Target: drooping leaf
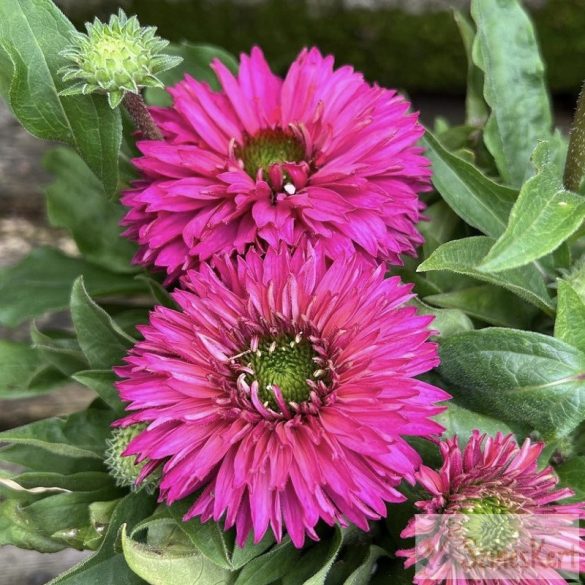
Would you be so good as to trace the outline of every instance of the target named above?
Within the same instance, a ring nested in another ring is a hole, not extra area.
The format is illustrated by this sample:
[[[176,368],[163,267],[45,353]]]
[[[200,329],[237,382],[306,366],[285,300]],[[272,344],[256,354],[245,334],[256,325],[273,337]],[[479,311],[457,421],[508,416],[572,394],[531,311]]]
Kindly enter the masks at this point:
[[[54,417],[41,420],[0,433],[0,442],[29,445],[63,457],[101,459],[105,448],[105,441],[110,432],[109,426],[115,416],[109,411],[90,409],[63,417]]]
[[[218,566],[199,553],[198,549],[173,547],[165,547],[159,548],[139,543],[131,539],[127,534],[125,524],[122,528],[122,546],[125,560],[134,572],[151,585],[170,585],[174,583],[201,583],[207,585],[223,585],[230,582],[230,572],[224,568]]]
[[[171,45],[165,49],[168,54],[184,58],[179,65],[172,69],[162,73],[158,76],[166,86],[174,85],[183,79],[186,73],[199,81],[207,83],[214,89],[219,89],[218,80],[209,65],[214,59],[218,59],[235,74],[238,69],[238,63],[234,56],[223,49],[211,45],[197,44],[183,42],[177,45]],[[167,106],[171,104],[171,98],[164,90],[153,88],[147,88],[145,95],[147,103],[160,106]]]
[[[576,428],[585,418],[585,354],[557,339],[539,333],[500,328],[492,328],[461,333],[444,339],[440,344],[441,365],[439,370],[441,375],[454,386],[448,388],[460,404],[487,416],[495,417],[510,424],[520,424],[541,432],[546,440],[565,436]]]
[[[583,299],[567,281],[563,280],[558,280],[558,287],[557,312],[555,323],[554,333],[555,337],[573,346],[581,351],[585,352],[585,303]]]
[[[14,266],[0,269],[0,324],[13,327],[28,319],[40,316],[49,311],[62,310],[68,306],[72,286],[75,279],[82,275],[91,296],[101,296],[119,293],[136,294],[145,290],[144,284],[136,280],[132,276],[115,274],[105,269],[78,258],[69,257],[55,249],[44,247],[33,250],[24,260]]]
[[[426,303],[447,309],[458,309],[473,318],[481,320],[493,325],[523,329],[528,327],[537,312],[536,308],[504,289],[493,285],[485,284],[455,291],[428,296],[423,299]]]
[[[122,229],[119,224],[124,212],[120,204],[106,197],[103,186],[91,172],[83,160],[72,149],[61,147],[48,152],[44,160],[44,165],[55,177],[53,182],[46,191],[48,217],[52,225],[68,229],[75,240],[78,247],[84,258],[115,272],[137,272],[131,262],[137,246],[121,235]]]
[[[508,184],[519,187],[530,174],[530,156],[538,141],[549,138],[552,130],[552,118],[543,65],[531,21],[518,0],[472,0],[471,13],[477,29],[473,50],[473,59],[484,75],[484,97],[492,112],[484,130],[484,140],[495,161],[501,175]]]
[[[472,237],[449,242],[443,245],[418,267],[418,271],[422,272],[436,270],[444,270],[473,277],[491,284],[503,287],[538,307],[550,315],[554,310],[554,306],[541,275],[534,266],[530,265],[497,273],[482,272],[477,268],[493,244],[493,239],[486,237]]]
[[[585,217],[585,198],[564,189],[560,176],[557,172],[548,143],[542,142],[535,148],[533,161],[538,173],[524,184],[511,212],[506,230],[498,239],[490,250],[480,267],[482,271],[497,272],[523,266],[554,251],[581,226]]]
[[[13,399],[34,396],[48,392],[64,383],[66,379],[61,372],[45,361],[41,353],[36,349],[22,343],[0,340],[0,370],[2,374],[0,381],[0,399]]]
[[[67,143],[75,148],[102,183],[107,194],[113,193],[118,187],[118,161],[122,132],[120,111],[109,109],[105,96],[79,96],[61,97],[58,92],[64,87],[57,70],[64,64],[64,58],[58,54],[70,44],[70,35],[76,31],[73,26],[50,0],[12,0],[0,3],[0,46],[12,63],[12,74],[8,96],[11,108],[23,126],[31,133],[40,138]]]
[[[92,368],[97,369],[108,369],[120,363],[127,350],[132,344],[134,340],[125,333],[120,328],[108,314],[92,300],[84,286],[82,277],[74,283],[71,296],[71,314],[74,326],[80,346]]]
[[[495,238],[501,235],[505,229],[510,211],[517,196],[517,191],[499,185],[489,179],[471,164],[448,152],[428,130],[422,142],[426,149],[426,155],[430,158],[433,168],[433,184],[446,202],[465,222],[481,231],[485,234]]]

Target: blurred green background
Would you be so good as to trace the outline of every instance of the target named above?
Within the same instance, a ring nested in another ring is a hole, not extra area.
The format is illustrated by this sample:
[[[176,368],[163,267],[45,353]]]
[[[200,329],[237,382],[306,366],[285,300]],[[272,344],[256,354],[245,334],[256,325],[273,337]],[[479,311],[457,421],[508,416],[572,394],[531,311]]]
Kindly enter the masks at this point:
[[[324,51],[334,53],[338,63],[350,63],[363,72],[369,80],[415,93],[460,94],[464,92],[466,70],[463,49],[452,15],[452,8],[464,8],[468,3],[462,0],[131,0],[123,0],[122,4],[128,13],[138,15],[142,23],[158,26],[161,34],[172,40],[185,39],[219,45],[235,53],[248,50],[254,43],[262,46],[274,66],[283,72],[301,47],[315,44]],[[527,0],[526,4],[531,12],[537,28],[553,93],[574,95],[585,75],[585,0]],[[106,16],[121,2],[88,0],[84,2],[62,0],[65,10],[78,26],[95,14]]]

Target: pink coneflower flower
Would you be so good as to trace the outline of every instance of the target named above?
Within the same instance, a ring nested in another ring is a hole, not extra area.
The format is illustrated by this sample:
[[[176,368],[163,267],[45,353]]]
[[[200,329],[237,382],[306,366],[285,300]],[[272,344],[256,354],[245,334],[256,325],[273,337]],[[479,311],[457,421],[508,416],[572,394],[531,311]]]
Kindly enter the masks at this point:
[[[398,264],[402,253],[412,254],[422,240],[415,227],[422,207],[417,193],[428,189],[430,170],[416,143],[424,131],[415,114],[408,114],[409,103],[393,91],[370,85],[348,65],[335,70],[333,56],[323,57],[317,49],[303,50],[289,70],[284,80],[272,73],[260,49],[254,47],[250,56],[242,55],[239,74],[236,78],[219,60],[211,64],[223,89],[218,92],[189,76],[169,91],[174,99],[173,107],[150,109],[165,138],[161,141],[138,141],[143,156],[133,161],[143,176],[121,199],[130,209],[123,222],[127,227],[126,235],[141,244],[135,262],[165,268],[171,279],[217,253],[243,253],[252,244],[263,250],[283,242],[293,246],[305,238],[321,242],[322,249],[331,258],[356,251],[369,258]]]
[[[524,585],[549,584],[565,584],[563,572],[579,572],[585,569],[585,548],[577,522],[585,513],[584,503],[559,504],[558,501],[575,495],[571,489],[557,489],[558,480],[551,467],[538,470],[538,459],[544,448],[544,443],[533,443],[528,439],[519,447],[512,435],[504,436],[499,433],[491,438],[475,430],[463,452],[456,437],[440,442],[443,464],[437,472],[423,465],[416,475],[417,480],[431,495],[430,499],[417,502],[416,506],[424,513],[412,519],[402,533],[403,538],[417,537],[415,548],[396,552],[398,556],[406,557],[405,567],[419,563],[415,577],[417,585],[437,585],[444,582],[462,585],[487,585],[495,581]]]
[[[198,515],[202,521],[224,519],[226,528],[236,526],[238,543],[242,545],[251,531],[258,542],[270,526],[279,541],[285,528],[296,546],[302,547],[306,534],[317,540],[315,526],[320,519],[331,525],[352,523],[367,531],[368,521],[386,515],[386,503],[404,500],[397,488],[403,479],[412,482],[421,458],[403,437],[411,435],[428,436],[442,431],[442,427],[428,418],[444,409],[435,404],[449,397],[443,391],[413,377],[438,365],[436,346],[428,341],[430,318],[405,305],[411,289],[396,278],[384,279],[384,268],[372,266],[356,257],[335,260],[329,267],[322,254],[309,247],[291,253],[284,247],[269,250],[264,258],[254,249],[241,259],[215,258],[215,269],[203,262],[199,271],[189,271],[173,295],[180,311],[157,307],[141,331],[143,335],[117,373],[125,379],[117,384],[121,397],[134,412],[117,424],[149,423],[149,427],[131,442],[125,454],[148,460],[141,477],[161,466],[160,498],[169,504],[202,490],[184,520]]]

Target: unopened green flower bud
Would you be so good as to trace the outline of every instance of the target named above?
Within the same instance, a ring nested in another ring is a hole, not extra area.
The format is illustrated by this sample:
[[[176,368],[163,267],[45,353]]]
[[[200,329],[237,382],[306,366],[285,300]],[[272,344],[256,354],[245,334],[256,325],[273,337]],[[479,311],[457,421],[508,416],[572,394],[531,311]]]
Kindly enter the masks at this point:
[[[107,448],[105,454],[105,463],[116,483],[120,487],[127,487],[134,491],[138,491],[143,488],[149,493],[153,493],[158,485],[160,478],[160,474],[157,470],[151,474],[138,485],[136,483],[141,471],[147,462],[146,460],[136,463],[136,456],[124,456],[122,455],[132,440],[146,429],[147,424],[138,424],[123,428],[118,428],[113,430],[111,437],[107,441]]]
[[[73,33],[71,46],[59,53],[71,63],[59,70],[64,82],[73,82],[73,84],[61,91],[59,95],[70,95],[87,94],[95,92],[106,93],[111,107],[117,107],[127,92],[138,94],[142,87],[164,87],[157,75],[179,64],[183,58],[160,53],[169,43],[155,34],[156,27],[141,27],[136,17],[127,18],[126,14],[120,9],[118,15],[112,15],[107,25],[96,18],[93,23],[86,23],[87,34]]]

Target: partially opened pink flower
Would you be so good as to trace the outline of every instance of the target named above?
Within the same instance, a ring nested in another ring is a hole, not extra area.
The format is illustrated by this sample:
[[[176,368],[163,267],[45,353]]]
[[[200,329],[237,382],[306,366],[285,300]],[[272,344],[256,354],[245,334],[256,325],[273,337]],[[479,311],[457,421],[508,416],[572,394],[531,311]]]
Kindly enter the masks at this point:
[[[272,73],[260,49],[254,48],[249,56],[243,54],[237,78],[217,59],[212,65],[223,90],[218,92],[188,76],[169,91],[175,101],[171,108],[152,108],[152,113],[163,134],[163,141],[142,141],[137,144],[143,155],[134,161],[143,176],[121,199],[130,209],[123,222],[128,228],[125,234],[141,245],[135,262],[165,268],[171,278],[218,253],[244,252],[252,244],[263,250],[282,242],[297,246],[305,237],[320,244],[330,258],[355,251],[374,260],[400,263],[400,253],[413,254],[421,239],[416,227],[422,206],[417,193],[429,189],[430,164],[415,144],[423,132],[415,114],[408,113],[409,103],[393,91],[370,85],[348,65],[335,70],[332,56],[323,57],[317,49],[302,51],[283,80]]]
[[[401,535],[405,538],[417,537],[415,548],[396,552],[398,556],[406,557],[405,567],[418,564],[414,582],[418,585],[439,585],[443,583],[456,583],[462,585],[489,585],[495,582],[525,585],[565,585],[564,572],[578,573],[585,570],[585,545],[577,521],[585,516],[585,503],[557,503],[574,495],[573,490],[557,488],[558,479],[550,466],[539,470],[538,460],[544,448],[544,443],[533,443],[528,439],[519,447],[512,435],[504,436],[499,433],[492,438],[475,430],[463,451],[457,437],[440,442],[443,463],[441,469],[436,471],[423,465],[416,475],[418,481],[430,494],[429,499],[417,502],[416,506],[423,512],[411,520]]]
[[[436,345],[428,342],[430,318],[405,305],[411,289],[396,278],[384,279],[384,268],[360,261],[359,257],[335,260],[329,267],[322,254],[308,246],[291,254],[285,246],[269,250],[264,258],[254,249],[244,258],[214,260],[215,269],[203,262],[199,271],[189,271],[183,280],[184,289],[172,293],[181,310],[157,307],[141,331],[143,335],[117,373],[124,378],[117,386],[130,414],[120,424],[149,423],[149,427],[131,442],[125,454],[148,460],[141,477],[161,466],[160,498],[169,504],[202,490],[185,518],[225,520],[225,527],[237,526],[237,542],[242,545],[251,531],[258,542],[270,527],[278,540],[286,529],[297,548],[303,545],[305,534],[316,540],[315,526],[320,519],[331,525],[353,523],[366,531],[369,520],[386,515],[386,503],[405,499],[397,488],[403,479],[412,482],[421,460],[404,436],[429,436],[443,431],[430,417],[444,409],[435,403],[449,398],[443,391],[415,378],[438,364]]]

